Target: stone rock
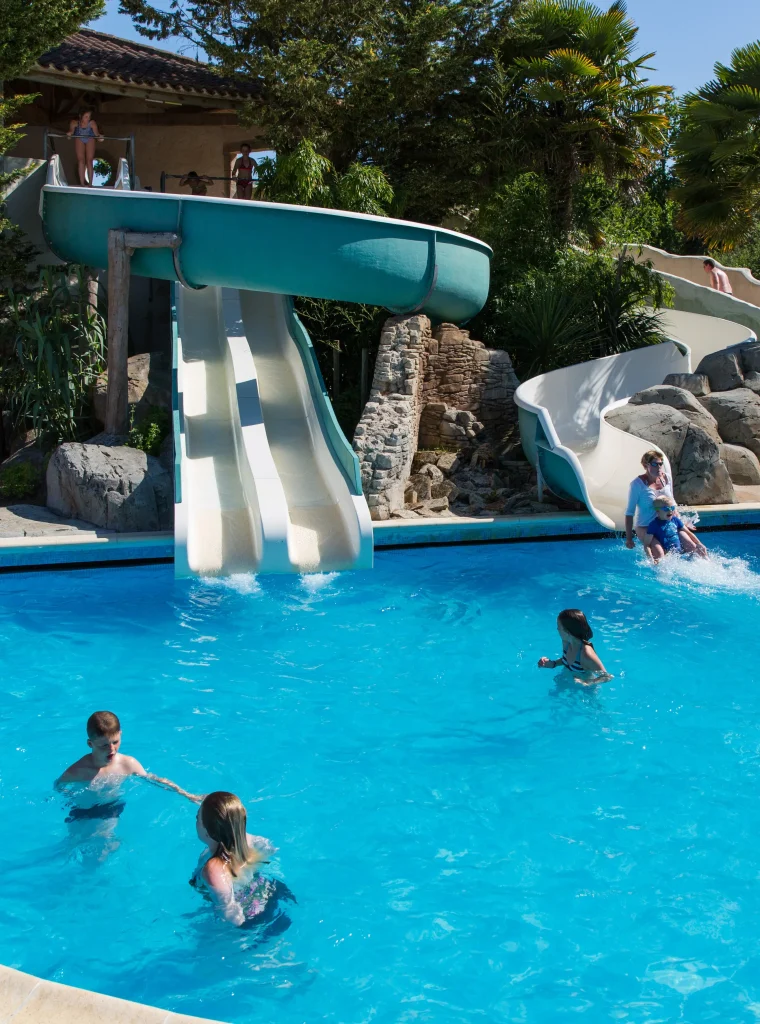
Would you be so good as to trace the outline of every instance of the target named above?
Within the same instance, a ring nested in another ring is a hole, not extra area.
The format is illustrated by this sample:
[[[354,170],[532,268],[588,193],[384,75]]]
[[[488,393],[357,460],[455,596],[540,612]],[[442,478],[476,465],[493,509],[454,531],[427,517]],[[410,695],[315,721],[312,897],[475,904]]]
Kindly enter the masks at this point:
[[[701,399],[702,403],[717,421],[719,431],[722,441],[747,447],[760,457],[760,396],[746,388],[739,388],[730,391],[713,393]]]
[[[739,349],[724,349],[707,355],[702,359],[696,369],[696,374],[704,374],[708,377],[711,390],[721,392],[728,391],[741,386],[743,382],[743,373],[740,358],[741,354]]]
[[[431,488],[431,497],[434,498],[446,497],[450,502],[455,501],[459,493],[459,490],[456,484],[452,481],[444,478],[441,482],[433,484]]]
[[[412,466],[412,471],[416,473],[419,471],[422,466],[429,464],[437,464],[438,460],[437,452],[431,451],[418,450],[413,457]]]
[[[687,390],[670,385],[658,385],[644,390],[636,394],[629,399],[629,405],[661,404],[679,410],[695,425],[701,428],[717,443],[721,441],[715,419],[696,398],[692,393]]]
[[[427,463],[420,468],[419,475],[426,476],[430,479],[433,485],[443,482],[444,476],[441,470],[438,466],[432,463]]]
[[[455,452],[446,452],[438,457],[436,464],[443,473],[454,473],[459,465],[459,461]]]
[[[66,442],[54,451],[47,468],[47,505],[55,512],[119,532],[139,532],[171,529],[173,520],[173,489],[170,476],[158,460],[136,449]]]
[[[414,519],[418,519],[419,517],[417,513],[409,509],[397,509],[390,514],[391,518],[398,519],[405,519],[409,520]]]
[[[720,456],[726,466],[733,485],[760,485],[760,461],[756,455],[746,447],[725,443],[719,446]]]
[[[445,497],[431,499],[423,503],[423,510],[426,512],[441,512],[447,510],[449,507],[448,499]]]
[[[380,505],[376,506],[370,506],[370,516],[373,521],[387,521],[390,517],[390,513],[387,505]]]
[[[697,504],[728,504],[736,501],[733,485],[727,467],[721,459],[719,444],[704,430],[692,423],[689,427],[682,449],[677,469],[674,468],[674,493],[678,501]]]
[[[163,354],[158,352],[144,353],[130,357],[128,361],[128,402],[130,410],[134,412],[134,422],[139,425],[153,407],[171,411],[172,391],[171,371]],[[95,417],[100,423],[105,423],[108,375],[106,371],[96,379],[93,392],[93,409]]]
[[[418,501],[418,495],[416,490],[408,484],[404,492],[404,501],[405,505],[415,505]]]
[[[646,440],[666,454],[675,473],[690,424],[689,419],[680,411],[664,405],[633,405],[629,403],[607,413],[606,420],[614,426]]]
[[[760,342],[753,342],[741,346],[740,351],[740,360],[745,376],[750,373],[760,373]]]
[[[662,384],[674,386],[688,391],[697,397],[700,397],[710,393],[710,386],[708,377],[704,374],[694,373],[673,373],[667,375]]]
[[[744,382],[744,387],[749,389],[755,393],[760,395],[760,372],[756,371],[750,371],[745,375]]]
[[[470,511],[477,512],[485,508],[486,500],[479,492],[471,491],[468,495],[468,503]]]
[[[414,474],[409,479],[407,486],[416,492],[419,501],[425,501],[431,497],[432,482],[429,476],[418,474]]]

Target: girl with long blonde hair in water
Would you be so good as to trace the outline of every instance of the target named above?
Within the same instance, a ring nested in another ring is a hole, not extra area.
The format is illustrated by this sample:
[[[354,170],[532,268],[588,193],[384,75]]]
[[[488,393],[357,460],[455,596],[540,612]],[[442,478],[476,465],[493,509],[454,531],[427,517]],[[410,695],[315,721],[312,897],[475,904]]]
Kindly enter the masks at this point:
[[[209,894],[222,918],[239,927],[261,914],[275,891],[275,882],[262,876],[255,870],[275,852],[275,847],[265,838],[248,834],[246,830],[247,818],[244,806],[236,795],[222,790],[206,795],[197,811],[196,824],[198,838],[208,847],[200,856],[191,883]]]

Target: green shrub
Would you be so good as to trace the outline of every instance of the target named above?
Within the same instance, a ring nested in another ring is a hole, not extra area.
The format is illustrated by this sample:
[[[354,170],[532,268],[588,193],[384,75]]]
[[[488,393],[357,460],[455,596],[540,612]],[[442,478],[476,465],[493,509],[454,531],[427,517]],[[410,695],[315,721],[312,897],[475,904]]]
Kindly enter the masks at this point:
[[[127,446],[142,450],[147,454],[155,457],[159,456],[162,443],[170,431],[170,418],[168,412],[162,408],[153,407],[139,426],[132,425],[128,435]]]
[[[0,474],[0,498],[7,500],[16,500],[32,496],[37,490],[41,482],[41,473],[40,468],[29,462],[19,462],[4,469]]]
[[[105,368],[106,325],[103,317],[89,305],[81,267],[68,266],[63,268],[42,268],[37,286],[29,293],[10,292],[8,323],[11,344],[8,361],[0,372],[0,389],[17,431],[32,429],[36,431],[43,447],[48,448],[67,440],[76,440],[89,428],[91,391],[96,378]]]

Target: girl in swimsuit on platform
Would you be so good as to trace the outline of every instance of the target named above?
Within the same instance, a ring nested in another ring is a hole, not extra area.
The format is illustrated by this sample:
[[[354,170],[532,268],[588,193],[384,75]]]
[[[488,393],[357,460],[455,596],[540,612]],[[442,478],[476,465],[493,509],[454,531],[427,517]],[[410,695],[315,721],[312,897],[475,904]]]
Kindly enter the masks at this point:
[[[236,179],[236,198],[249,200],[252,198],[253,178],[254,171],[258,166],[256,162],[250,155],[250,146],[246,143],[241,144],[241,156],[236,159],[233,170],[233,175]]]
[[[561,666],[573,674],[575,679],[585,685],[592,685],[612,678],[604,667],[591,642],[593,633],[584,613],[578,609],[566,609],[559,613],[557,621],[557,629],[562,642],[563,652],[561,658],[554,660],[542,656],[538,663],[538,668],[556,668]]]
[[[208,794],[203,800],[198,810],[196,825],[198,837],[207,847],[200,858],[190,883],[208,894],[224,919],[239,927],[260,916],[277,889],[275,882],[262,876],[256,869],[275,852],[275,847],[265,838],[246,833],[246,811],[238,797],[229,792],[219,791]]]
[[[74,139],[80,185],[86,187],[92,187],[94,179],[94,167],[95,145],[96,139],[103,142],[103,137],[100,133],[97,125],[92,116],[92,111],[83,109],[75,120],[71,120],[67,135]]]

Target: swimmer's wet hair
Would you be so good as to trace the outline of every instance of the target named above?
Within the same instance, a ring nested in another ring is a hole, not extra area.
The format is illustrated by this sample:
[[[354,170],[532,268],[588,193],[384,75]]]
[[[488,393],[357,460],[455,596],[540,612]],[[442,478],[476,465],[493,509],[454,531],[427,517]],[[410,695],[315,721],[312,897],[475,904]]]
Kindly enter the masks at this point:
[[[641,459],[641,465],[644,467],[648,466],[653,459],[660,460],[664,460],[663,453],[655,449],[651,449],[644,453]]]
[[[584,613],[578,609],[565,609],[559,613],[558,620],[567,633],[584,643],[590,643],[593,636],[593,632]]]
[[[672,506],[675,502],[669,495],[660,495],[653,499],[653,507],[656,509]]]
[[[99,737],[111,737],[121,731],[121,726],[118,717],[113,713],[109,711],[97,711],[90,716],[87,722],[87,734],[89,739],[93,739]]]
[[[709,258],[707,258],[703,260],[703,265],[710,266],[708,267],[715,268],[715,265],[716,267],[715,261]]]

